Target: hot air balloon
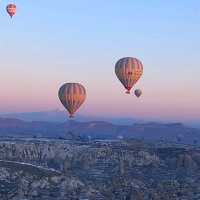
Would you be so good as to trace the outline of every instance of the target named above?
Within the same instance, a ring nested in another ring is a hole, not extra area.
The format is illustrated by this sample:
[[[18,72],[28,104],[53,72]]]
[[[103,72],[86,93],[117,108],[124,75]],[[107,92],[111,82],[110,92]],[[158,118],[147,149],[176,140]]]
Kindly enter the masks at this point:
[[[140,60],[136,59],[137,58],[126,57],[121,59],[116,63],[115,68],[115,72],[118,78],[123,85],[127,91],[125,92],[128,94],[130,94],[130,91],[135,83],[139,80],[142,75],[143,71],[143,66]]]
[[[16,14],[16,5],[14,4],[8,4],[6,8],[7,11],[11,18]]]
[[[60,87],[58,94],[58,96],[61,102],[65,108],[66,108],[70,115],[68,116],[71,118],[73,117],[75,112],[78,110],[85,100],[86,98],[86,91],[83,85],[82,85],[78,83],[66,83]]]
[[[142,94],[142,91],[140,89],[136,89],[134,92],[135,96],[139,98]]]

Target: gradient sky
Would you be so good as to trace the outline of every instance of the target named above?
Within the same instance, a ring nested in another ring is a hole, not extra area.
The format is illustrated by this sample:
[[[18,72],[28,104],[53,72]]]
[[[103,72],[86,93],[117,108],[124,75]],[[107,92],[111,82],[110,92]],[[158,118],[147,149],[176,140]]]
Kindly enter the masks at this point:
[[[10,2],[5,0],[0,2],[0,23],[1,27],[0,36],[0,112],[22,112],[48,110],[59,108],[63,109],[57,97],[57,89],[65,82],[79,82],[85,85],[87,89],[87,101],[80,110],[78,114],[101,116],[112,116],[191,121],[200,119],[200,0],[170,0],[166,1],[156,0],[87,0],[33,1],[16,0],[18,11],[16,16],[11,21],[5,10],[6,4]],[[124,90],[114,73],[114,66],[117,60],[125,56],[137,57],[144,63],[144,75],[135,87],[142,89],[144,94],[139,100],[132,95],[125,95]]]

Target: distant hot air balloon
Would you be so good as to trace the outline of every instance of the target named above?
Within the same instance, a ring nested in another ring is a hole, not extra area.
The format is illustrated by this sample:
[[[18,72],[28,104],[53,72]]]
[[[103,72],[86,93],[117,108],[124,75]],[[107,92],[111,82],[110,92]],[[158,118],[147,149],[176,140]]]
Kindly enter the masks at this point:
[[[16,14],[16,5],[14,4],[8,4],[6,8],[7,11],[11,18]]]
[[[60,87],[58,94],[58,96],[61,102],[65,108],[66,108],[70,115],[69,116],[70,118],[73,117],[74,113],[78,110],[81,105],[82,105],[86,98],[86,92],[85,87],[78,83],[66,83]]]
[[[134,92],[136,97],[138,97],[138,98],[142,95],[142,91],[140,89],[136,89]]]
[[[133,86],[140,78],[143,72],[143,67],[142,63],[138,59],[129,57],[126,57],[121,59],[116,63],[115,68],[115,72],[118,78],[123,85],[127,90],[126,93],[129,94],[130,94],[130,91]]]

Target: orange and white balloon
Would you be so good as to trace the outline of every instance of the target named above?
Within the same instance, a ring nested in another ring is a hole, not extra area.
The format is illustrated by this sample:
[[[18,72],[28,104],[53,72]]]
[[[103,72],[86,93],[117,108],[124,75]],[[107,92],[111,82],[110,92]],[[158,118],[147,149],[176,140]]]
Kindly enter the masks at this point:
[[[58,94],[58,96],[61,102],[65,108],[66,108],[70,115],[69,116],[70,118],[74,116],[74,114],[80,107],[84,102],[86,98],[86,90],[83,85],[82,85],[78,83],[66,83],[60,87]]]
[[[17,8],[15,4],[8,4],[6,8],[7,12],[10,16],[11,18],[16,14],[16,10]]]
[[[141,61],[135,58],[130,57],[126,57],[121,59],[116,63],[115,67],[115,71],[116,75],[127,91],[125,92],[129,94],[130,94],[130,91],[136,82],[139,80],[143,73],[143,65]]]

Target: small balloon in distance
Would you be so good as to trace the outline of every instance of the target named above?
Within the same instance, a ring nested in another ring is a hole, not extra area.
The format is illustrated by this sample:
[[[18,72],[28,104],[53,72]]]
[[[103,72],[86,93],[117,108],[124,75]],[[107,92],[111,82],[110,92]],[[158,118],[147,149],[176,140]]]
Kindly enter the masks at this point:
[[[134,92],[135,96],[139,98],[142,94],[142,90],[138,89],[137,88]]]
[[[8,4],[6,8],[7,12],[10,16],[11,18],[16,14],[16,10],[17,8],[15,4]]]

